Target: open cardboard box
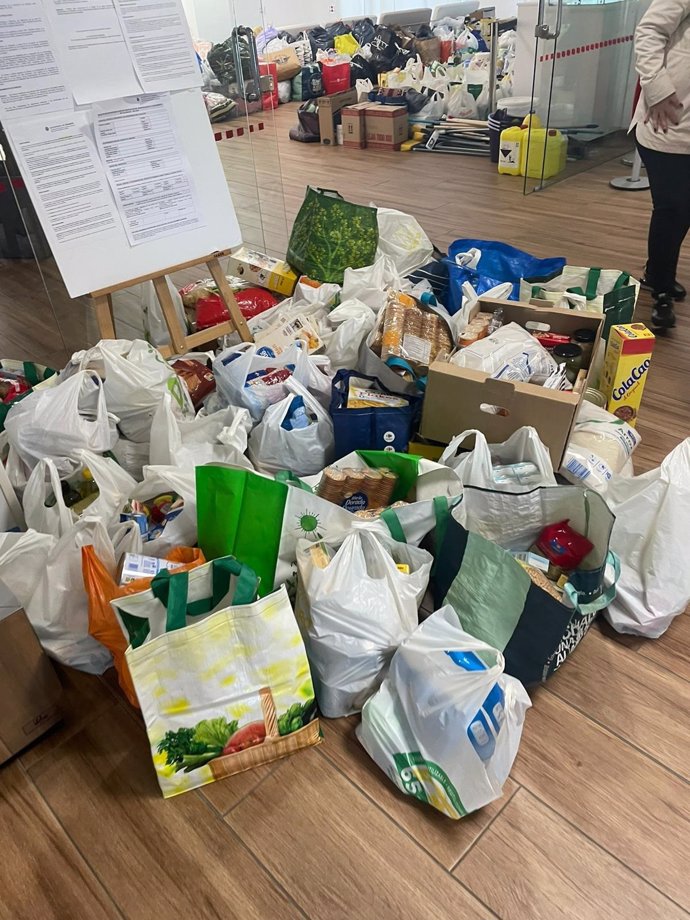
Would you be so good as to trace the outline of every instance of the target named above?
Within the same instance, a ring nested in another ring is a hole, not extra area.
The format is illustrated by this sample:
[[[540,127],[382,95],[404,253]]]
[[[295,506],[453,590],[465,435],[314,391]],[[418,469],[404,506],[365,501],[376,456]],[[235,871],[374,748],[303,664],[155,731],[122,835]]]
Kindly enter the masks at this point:
[[[490,443],[501,443],[522,426],[533,426],[548,449],[555,471],[560,467],[584,392],[589,385],[590,369],[581,374],[573,392],[554,391],[532,383],[517,383],[492,379],[487,373],[459,367],[446,360],[438,360],[430,366],[425,396],[421,433],[427,439],[448,443],[458,434],[470,429],[480,430]],[[504,310],[504,323],[515,322],[523,326],[529,321],[549,323],[552,332],[567,335],[584,328],[593,329],[597,336],[593,352],[597,353],[604,321],[604,315],[480,298],[480,311],[493,312],[499,307]],[[493,414],[489,407],[501,407],[506,413]]]

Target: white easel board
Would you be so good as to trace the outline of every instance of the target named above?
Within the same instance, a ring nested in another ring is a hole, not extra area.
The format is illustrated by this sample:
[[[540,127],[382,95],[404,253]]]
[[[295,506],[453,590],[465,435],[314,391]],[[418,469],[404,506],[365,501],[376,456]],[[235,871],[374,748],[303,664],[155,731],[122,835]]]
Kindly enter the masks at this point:
[[[197,88],[172,92],[169,97],[180,143],[191,169],[200,212],[205,226],[193,230],[132,246],[121,223],[111,229],[70,242],[61,242],[44,226],[48,240],[70,296],[75,297],[116,285],[124,279],[154,274],[169,266],[194,260],[216,251],[234,248],[242,242],[241,233],[201,93]],[[40,215],[40,203],[31,173],[12,138],[12,126],[8,124],[8,135],[31,197]]]

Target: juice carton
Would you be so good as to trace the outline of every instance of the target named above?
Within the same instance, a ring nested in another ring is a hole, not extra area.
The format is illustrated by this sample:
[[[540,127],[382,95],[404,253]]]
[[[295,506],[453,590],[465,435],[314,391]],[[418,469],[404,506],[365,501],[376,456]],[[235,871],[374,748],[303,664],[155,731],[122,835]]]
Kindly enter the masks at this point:
[[[603,391],[608,401],[608,411],[635,427],[655,341],[655,335],[640,322],[626,325],[614,325],[610,330],[603,374]]]

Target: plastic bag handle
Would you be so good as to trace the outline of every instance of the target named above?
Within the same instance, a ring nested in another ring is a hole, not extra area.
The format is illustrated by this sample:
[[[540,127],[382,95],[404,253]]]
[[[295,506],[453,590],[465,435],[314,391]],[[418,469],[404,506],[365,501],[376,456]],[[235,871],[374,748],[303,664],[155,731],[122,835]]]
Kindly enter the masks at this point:
[[[476,429],[469,429],[453,438],[439,459],[439,463],[449,467],[449,461],[458,458],[457,450],[470,436],[475,435],[475,447],[473,453],[478,451],[482,454],[485,475],[492,477],[491,470],[492,466],[491,455],[485,435],[480,431]]]
[[[617,592],[617,587],[621,572],[621,566],[620,559],[614,551],[609,550],[607,554],[606,567],[612,566],[614,575],[612,583],[603,593],[592,602],[581,604],[579,601],[579,594],[570,582],[566,583],[564,588],[564,592],[572,606],[577,610],[584,613],[592,613],[597,612],[609,606],[615,599]]]

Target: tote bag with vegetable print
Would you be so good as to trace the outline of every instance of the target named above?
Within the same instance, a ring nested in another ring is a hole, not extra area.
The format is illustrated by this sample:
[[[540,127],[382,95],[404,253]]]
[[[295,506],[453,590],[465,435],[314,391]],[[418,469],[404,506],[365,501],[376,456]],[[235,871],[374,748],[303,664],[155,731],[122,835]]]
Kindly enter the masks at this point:
[[[379,235],[376,209],[347,202],[337,192],[310,187],[294,223],[287,254],[287,260],[294,269],[317,281],[343,284],[345,268],[360,268],[371,265],[375,261]]]
[[[229,556],[178,575],[163,572],[153,580],[150,590],[113,601],[113,607],[131,643],[125,655],[144,718],[159,784],[166,798],[279,759],[321,741],[314,694],[305,648],[285,588],[254,601],[259,581],[253,571]]]

